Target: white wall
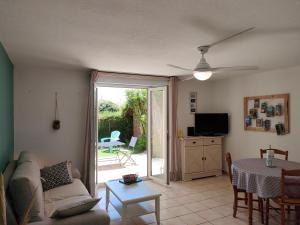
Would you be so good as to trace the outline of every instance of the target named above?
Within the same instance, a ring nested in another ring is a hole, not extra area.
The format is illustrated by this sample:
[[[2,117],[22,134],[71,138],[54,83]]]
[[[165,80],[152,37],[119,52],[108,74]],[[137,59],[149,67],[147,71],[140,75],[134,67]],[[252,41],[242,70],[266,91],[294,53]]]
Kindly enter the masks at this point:
[[[212,102],[213,92],[213,84],[209,81],[204,82],[192,80],[187,81],[181,81],[178,86],[178,128],[183,130],[185,137],[187,134],[187,127],[194,127],[194,114],[190,113],[190,92],[197,92],[197,112],[210,112],[213,108]]]
[[[296,67],[266,72],[254,75],[236,77],[229,79],[215,81],[213,87],[213,101],[214,111],[219,112],[228,112],[230,115],[230,133],[225,139],[225,151],[231,152],[233,159],[259,156],[259,148],[263,148],[267,147],[271,144],[275,148],[285,149],[289,151],[289,159],[300,162],[300,91],[300,67]],[[274,94],[279,94],[282,93],[290,93],[290,134],[282,136],[277,136],[276,133],[271,133],[248,131],[244,131],[243,122],[243,98],[247,96],[252,96]]]
[[[68,159],[73,161],[74,165],[81,169],[83,160],[82,161],[83,153],[86,113],[88,90],[88,71],[79,71],[73,70],[19,67],[16,67],[14,77],[15,86],[14,91],[14,95],[15,137],[15,152],[18,153],[23,150],[31,150],[46,158],[51,162],[57,162]],[[58,92],[59,104],[59,118],[61,121],[61,129],[56,131],[50,127],[54,118],[54,104],[55,106],[54,96],[56,91]]]

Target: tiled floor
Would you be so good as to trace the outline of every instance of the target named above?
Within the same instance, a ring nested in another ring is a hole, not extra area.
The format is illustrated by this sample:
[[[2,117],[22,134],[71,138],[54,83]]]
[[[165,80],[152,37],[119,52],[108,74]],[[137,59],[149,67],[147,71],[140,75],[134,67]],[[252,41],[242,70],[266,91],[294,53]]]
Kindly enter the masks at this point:
[[[237,218],[232,218],[232,208],[233,196],[232,187],[227,176],[219,176],[221,177],[216,177],[200,179],[188,182],[172,182],[169,187],[164,186],[148,181],[153,187],[161,191],[162,195],[161,200],[161,225],[196,225],[200,224],[205,225],[228,225],[235,224],[239,225],[248,224],[248,213],[246,209],[238,209]],[[144,216],[133,218],[127,221],[127,225],[133,225],[156,224],[154,213]],[[111,218],[111,225],[117,225],[121,224],[120,217],[114,208],[110,206],[108,211]],[[271,209],[270,221],[269,225],[275,225],[280,224],[280,216]],[[105,192],[104,188],[100,188],[97,194],[103,198],[100,203],[100,207],[104,209],[105,201]],[[254,211],[253,214],[253,220],[255,225],[260,224],[258,212]],[[293,221],[287,224],[295,224]]]

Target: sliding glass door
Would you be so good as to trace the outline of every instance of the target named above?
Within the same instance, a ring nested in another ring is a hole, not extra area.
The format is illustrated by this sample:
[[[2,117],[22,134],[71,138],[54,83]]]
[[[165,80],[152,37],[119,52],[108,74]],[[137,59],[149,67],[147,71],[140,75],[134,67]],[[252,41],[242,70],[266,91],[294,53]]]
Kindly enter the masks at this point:
[[[168,126],[167,113],[168,109],[167,92],[167,87],[159,87],[155,88],[149,88],[148,91],[148,172],[150,177],[160,182],[165,184],[169,184],[168,151]]]

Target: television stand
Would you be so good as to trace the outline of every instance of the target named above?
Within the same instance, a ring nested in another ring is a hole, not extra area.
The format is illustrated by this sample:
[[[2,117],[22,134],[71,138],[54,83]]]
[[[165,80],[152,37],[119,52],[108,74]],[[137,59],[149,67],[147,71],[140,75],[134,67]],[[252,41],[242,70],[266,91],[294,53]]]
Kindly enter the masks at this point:
[[[182,157],[182,175],[183,181],[188,181],[193,179],[211,176],[218,176],[222,175],[222,148],[223,136],[198,136],[194,137],[180,138]]]

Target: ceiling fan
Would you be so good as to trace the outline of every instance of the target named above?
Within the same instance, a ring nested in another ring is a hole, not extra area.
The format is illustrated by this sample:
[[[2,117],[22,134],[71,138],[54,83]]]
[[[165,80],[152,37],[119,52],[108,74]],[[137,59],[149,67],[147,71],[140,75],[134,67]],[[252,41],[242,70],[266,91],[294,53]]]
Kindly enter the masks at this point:
[[[227,71],[231,71],[252,70],[256,70],[259,68],[256,66],[245,66],[225,67],[211,67],[207,62],[204,56],[208,51],[210,48],[216,45],[235,37],[247,32],[248,32],[254,29],[254,27],[253,27],[246,29],[234,34],[227,37],[221,40],[215,42],[209,45],[199,46],[198,49],[201,53],[202,56],[199,63],[196,65],[195,69],[190,69],[170,64],[167,64],[168,66],[179,69],[191,72],[194,73],[192,74],[194,75],[182,80],[189,80],[195,78],[202,81],[209,79],[212,75],[214,73],[222,72]]]

